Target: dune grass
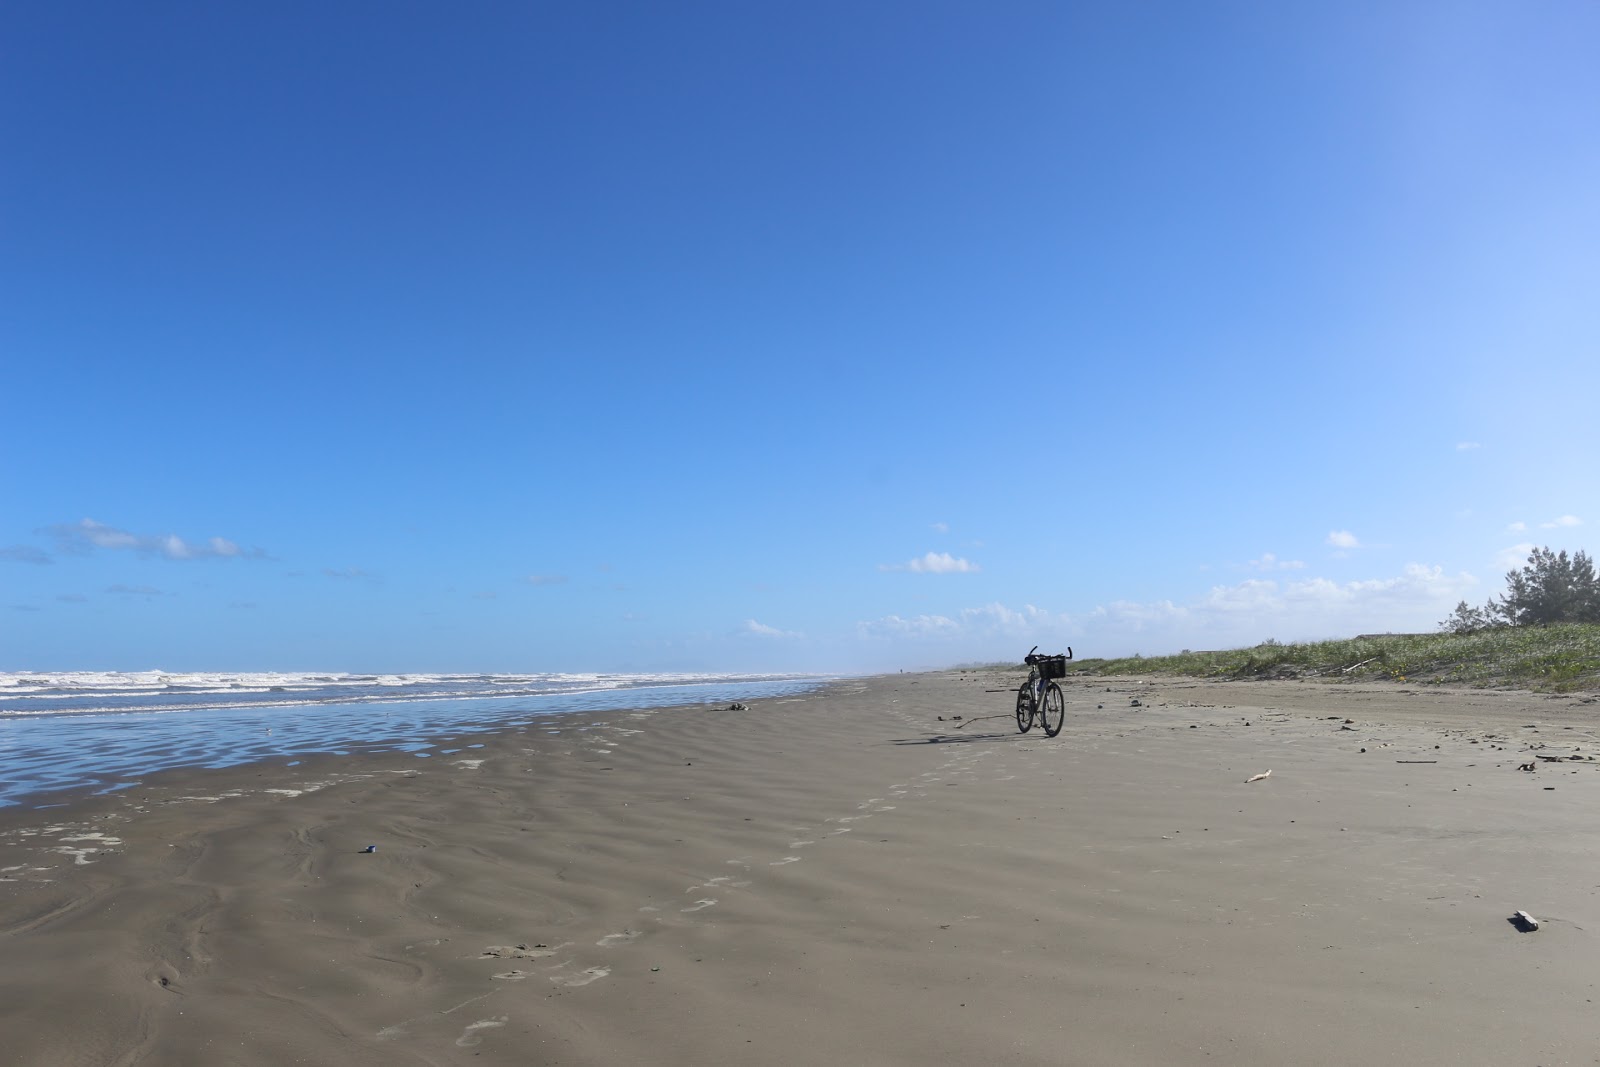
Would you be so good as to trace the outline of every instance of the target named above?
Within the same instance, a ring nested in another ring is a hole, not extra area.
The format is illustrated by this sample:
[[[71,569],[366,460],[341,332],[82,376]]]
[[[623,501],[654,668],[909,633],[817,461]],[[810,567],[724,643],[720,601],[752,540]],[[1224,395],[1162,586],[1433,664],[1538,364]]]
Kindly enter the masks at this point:
[[[1083,659],[1073,666],[1096,676],[1156,673],[1234,679],[1267,678],[1315,678],[1321,680],[1391,680],[1410,683],[1523,688],[1552,692],[1600,689],[1600,624],[1568,624],[1543,627],[1506,627],[1465,634],[1450,633],[1383,635],[1310,643],[1266,643],[1249,648],[1118,659]]]

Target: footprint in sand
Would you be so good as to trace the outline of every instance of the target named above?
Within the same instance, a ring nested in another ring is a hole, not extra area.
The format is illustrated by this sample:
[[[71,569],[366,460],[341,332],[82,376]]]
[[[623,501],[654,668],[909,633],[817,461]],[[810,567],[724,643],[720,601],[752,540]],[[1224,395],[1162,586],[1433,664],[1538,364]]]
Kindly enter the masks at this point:
[[[480,1031],[505,1026],[509,1019],[508,1015],[492,1019],[482,1020],[470,1024],[465,1027],[461,1036],[456,1040],[455,1044],[460,1047],[475,1047],[481,1043]]]
[[[685,888],[684,892],[688,893],[701,888],[710,888],[714,889],[718,888],[722,885],[731,881],[731,876],[718,876],[707,879],[704,883],[695,884]]]
[[[699,911],[715,905],[719,902],[714,899],[703,899],[698,901],[692,906],[681,908],[680,911],[686,913]]]
[[[796,840],[788,843],[788,848],[795,849],[804,847],[817,843],[813,840]]]
[[[789,856],[777,861],[772,861],[768,864],[773,866],[784,865],[796,862],[800,862],[801,857],[797,856]]]
[[[639,932],[628,929],[618,933],[608,934],[595,943],[600,947],[612,947],[630,942],[639,937]]]
[[[518,959],[523,958],[534,959],[552,956],[562,949],[570,946],[570,941],[553,947],[540,943],[532,945],[520,944],[513,946],[499,945],[487,947],[480,955],[479,959]]]
[[[550,981],[566,987],[581,987],[610,975],[610,969],[605,967],[592,967],[577,973],[550,975]]]
[[[512,970],[495,974],[491,977],[496,980],[509,981],[519,981],[531,977],[531,973],[518,970]]]

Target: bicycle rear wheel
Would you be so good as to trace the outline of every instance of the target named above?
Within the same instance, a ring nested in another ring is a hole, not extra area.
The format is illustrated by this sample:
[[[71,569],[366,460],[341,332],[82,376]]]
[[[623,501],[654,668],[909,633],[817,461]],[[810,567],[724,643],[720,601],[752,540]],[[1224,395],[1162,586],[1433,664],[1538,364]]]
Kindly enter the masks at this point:
[[[1025,683],[1018,689],[1016,708],[1016,720],[1020,732],[1027,733],[1033,724],[1034,712],[1034,702],[1031,683]]]
[[[1050,682],[1045,693],[1040,717],[1046,736],[1055,737],[1063,727],[1065,713],[1063,692],[1056,683]]]

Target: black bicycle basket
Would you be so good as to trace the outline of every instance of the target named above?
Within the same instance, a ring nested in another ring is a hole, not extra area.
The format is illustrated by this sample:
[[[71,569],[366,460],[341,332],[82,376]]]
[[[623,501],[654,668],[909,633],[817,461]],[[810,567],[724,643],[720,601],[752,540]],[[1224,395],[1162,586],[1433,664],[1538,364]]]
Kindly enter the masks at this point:
[[[1067,673],[1067,657],[1063,655],[1051,655],[1049,656],[1039,656],[1036,662],[1042,678],[1048,680],[1064,678]]]

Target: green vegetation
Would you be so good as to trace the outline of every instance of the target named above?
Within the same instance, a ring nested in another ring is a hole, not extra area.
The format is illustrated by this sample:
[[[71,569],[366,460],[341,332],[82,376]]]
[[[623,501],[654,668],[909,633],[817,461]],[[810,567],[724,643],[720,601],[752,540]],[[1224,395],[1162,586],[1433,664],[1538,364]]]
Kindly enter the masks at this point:
[[[1506,573],[1506,593],[1498,600],[1492,598],[1480,609],[1461,601],[1452,614],[1440,624],[1441,628],[1457,634],[1472,633],[1496,626],[1528,627],[1568,623],[1600,623],[1600,578],[1590,557],[1581,550],[1569,557],[1565,549],[1557,553],[1546,547],[1532,549],[1526,566]]]
[[[1600,624],[1562,624],[1546,626],[1496,627],[1465,633],[1379,635],[1313,643],[1283,644],[1270,640],[1253,648],[1122,659],[1085,659],[1074,664],[1080,672],[1095,675],[1171,674],[1226,679],[1314,678],[1323,681],[1366,681],[1384,679],[1411,683],[1523,688],[1559,692],[1600,688]]]

